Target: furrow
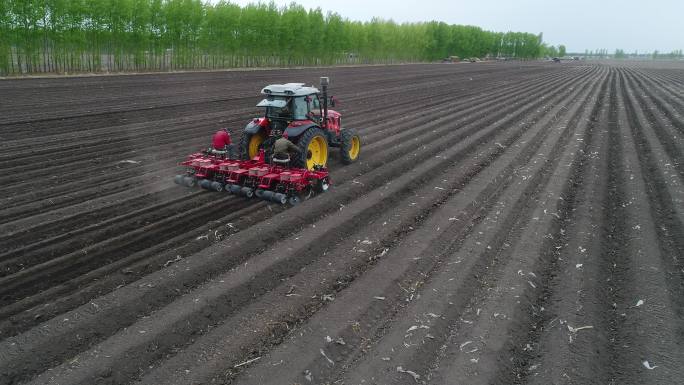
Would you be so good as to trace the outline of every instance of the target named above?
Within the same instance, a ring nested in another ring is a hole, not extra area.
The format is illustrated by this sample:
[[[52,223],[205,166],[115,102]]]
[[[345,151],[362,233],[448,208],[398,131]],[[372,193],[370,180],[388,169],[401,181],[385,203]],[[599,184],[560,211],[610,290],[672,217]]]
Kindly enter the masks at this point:
[[[267,210],[261,210],[267,203],[250,204],[244,201],[244,207],[235,211],[220,219],[201,226],[144,250],[132,254],[96,269],[88,271],[68,281],[55,285],[41,292],[13,303],[0,309],[0,333],[4,338],[18,334],[57,315],[74,309],[87,303],[91,300],[117,289],[155,271],[162,269],[220,241],[243,229],[267,219],[273,211],[277,212],[283,209],[277,207]]]
[[[653,132],[670,159],[672,160],[670,166],[679,177],[679,184],[684,183],[684,156],[682,152],[684,149],[684,140],[681,136],[684,132],[684,126],[681,126],[679,131],[673,126],[673,122],[663,118],[660,114],[655,113],[657,107],[651,102],[644,97],[645,90],[629,72],[623,72],[623,76],[625,80],[630,87],[630,102],[638,109],[639,113],[643,115],[642,121],[648,122],[648,126]]]
[[[582,132],[591,108],[589,95],[596,93],[602,74],[592,81],[593,86],[576,99],[581,102],[572,103],[560,121],[546,122],[543,130],[552,132],[540,150],[528,159],[527,165],[518,170],[520,181],[512,185],[505,194],[498,198],[495,207],[459,248],[450,254],[446,267],[428,281],[421,297],[385,338],[389,341],[404,341],[412,346],[402,350],[392,343],[380,344],[373,354],[390,357],[390,362],[379,363],[364,359],[360,368],[350,368],[350,381],[387,376],[396,384],[406,380],[406,374],[393,370],[399,365],[405,369],[414,371],[431,383],[449,383],[454,376],[467,378],[474,383],[494,383],[496,372],[487,368],[504,367],[511,364],[504,355],[507,350],[508,335],[516,318],[511,315],[519,305],[519,295],[536,282],[531,266],[539,256],[533,251],[545,235],[549,223],[558,215],[553,209],[560,185],[551,181],[562,180],[567,170],[567,165],[581,145]],[[411,333],[405,332],[413,326],[419,327]]]
[[[447,122],[452,119],[452,116],[446,116],[432,122],[436,124],[440,122]],[[381,141],[382,142],[376,143],[371,145],[371,151],[373,146],[378,146],[382,148],[382,146],[385,146],[385,143]],[[401,141],[401,138],[397,138],[399,139],[393,137],[392,142],[390,142],[390,144]],[[458,112],[463,115],[468,113],[471,110],[464,110],[466,111]],[[412,124],[417,122],[409,122],[409,124]],[[409,131],[405,131],[409,133],[411,132]]]
[[[439,122],[446,122],[452,118],[449,116],[438,119],[439,120],[434,121],[432,122],[436,124]],[[385,144],[381,142],[380,143],[376,143],[376,145],[381,146]],[[470,110],[466,110],[461,113],[464,114],[468,112]],[[394,139],[394,141],[398,141],[398,139]],[[372,144],[371,147],[373,147]]]
[[[641,73],[635,71],[630,73],[632,80],[638,85],[638,89],[648,96],[651,101],[661,113],[663,115],[668,119],[678,132],[679,135],[684,134],[684,116],[682,116],[682,111],[684,111],[684,102],[673,104],[671,99],[667,99],[669,95],[667,90]]]
[[[226,242],[219,245],[223,248],[228,247],[234,250],[242,250],[241,255],[234,255],[227,259],[216,253],[216,247],[211,247],[189,259],[181,261],[168,268],[143,278],[138,284],[126,286],[98,300],[98,312],[93,317],[91,306],[77,310],[82,320],[77,326],[73,324],[61,325],[58,320],[53,320],[56,328],[51,340],[51,344],[58,340],[62,341],[58,348],[46,354],[50,359],[24,363],[35,369],[24,367],[26,373],[33,373],[36,369],[74,349],[83,350],[85,341],[74,341],[70,336],[70,330],[75,327],[102,335],[112,326],[102,323],[102,318],[113,312],[127,319],[118,319],[123,325],[132,322],[138,313],[134,308],[154,309],[165,303],[168,299],[154,295],[159,292],[173,292],[174,287],[193,287],[207,277],[209,272],[216,273],[217,266],[236,266],[273,239],[277,239],[312,223],[320,216],[331,212],[327,201],[314,199],[305,205],[289,210],[287,216],[277,215],[270,222],[256,225],[248,234],[235,234]],[[362,191],[368,191],[379,186],[383,181],[396,177],[409,165],[419,163],[433,158],[433,154],[448,147],[453,143],[466,139],[471,143],[485,142],[494,137],[495,132],[492,126],[487,129],[448,133],[439,140],[430,141],[421,152],[409,156],[397,157],[403,150],[399,148],[384,155],[392,157],[393,152],[396,162],[379,167],[375,166],[357,179],[358,183],[341,185],[334,191],[339,203],[344,204],[354,199]],[[501,113],[505,118],[499,122],[498,126],[511,120],[520,118],[543,103],[537,99],[534,103],[511,114]],[[15,337],[23,341],[32,341],[30,345],[38,347],[41,343],[40,338],[29,338],[32,332]],[[26,353],[28,346],[23,343],[11,346],[12,337],[2,343],[15,352],[18,345]],[[9,353],[13,362],[22,355]],[[301,214],[302,206],[309,210],[305,216]],[[130,297],[127,301],[120,302],[115,299]],[[555,90],[551,95],[562,95],[559,90]],[[192,269],[185,269],[191,261]],[[175,279],[167,279],[169,273]]]
[[[96,182],[93,186],[94,180],[89,183],[89,189],[84,191],[80,191],[75,195],[70,196],[66,201],[62,202],[65,199],[45,199],[44,207],[49,208],[54,208],[62,206],[71,202],[75,199],[82,199],[92,197],[93,192],[100,193],[102,189]],[[110,175],[106,175],[100,178],[101,181],[108,184],[117,183],[121,182],[116,178],[117,174],[121,176],[130,175],[132,169],[128,169],[121,172]],[[81,183],[77,182],[72,184],[60,185],[60,191],[70,191],[76,188],[80,187]],[[158,169],[161,164],[157,163],[150,164],[145,160],[143,160],[146,168],[151,170]],[[22,213],[18,207],[11,211],[6,213],[13,218],[15,218]],[[24,199],[36,199],[35,194],[39,193],[43,194],[44,189],[33,193],[30,197],[25,195]],[[51,189],[47,191],[53,196],[59,192]],[[141,175],[133,178],[139,182],[144,180]],[[86,170],[80,170],[74,175],[84,175]],[[25,213],[35,213],[35,207],[28,211],[22,211]],[[89,196],[89,191],[92,191]],[[46,198],[49,198],[49,194]]]
[[[137,355],[139,360],[148,355],[150,341],[172,340],[166,337],[169,330],[168,325],[184,325],[188,323],[180,309],[189,309],[185,301],[193,301],[195,297],[202,298],[207,302],[203,305],[213,308],[210,318],[221,319],[221,313],[231,311],[231,308],[218,308],[211,304],[226,296],[233,298],[246,298],[238,293],[243,291],[255,294],[270,290],[270,286],[259,277],[266,276],[272,283],[274,273],[278,277],[286,277],[301,269],[300,263],[308,264],[310,259],[318,259],[320,254],[333,252],[325,240],[333,233],[335,238],[344,238],[349,236],[344,229],[356,229],[356,224],[368,222],[366,216],[378,211],[372,207],[380,204],[385,209],[391,209],[393,202],[403,197],[414,195],[405,188],[415,182],[415,175],[429,175],[429,172],[409,173],[385,188],[377,189],[371,193],[379,198],[357,200],[347,205],[341,214],[329,217],[316,223],[324,230],[307,229],[283,242],[275,249],[251,258],[254,264],[246,266],[247,271],[240,269],[217,278],[210,284],[212,292],[202,296],[195,292],[154,314],[160,319],[149,319],[149,327],[138,324],[128,330],[145,330],[145,342],[141,343],[140,338],[132,338],[136,333],[122,333],[87,352],[79,360],[83,369],[72,375],[65,372],[67,382],[76,383],[86,383],[100,375],[101,355],[93,355],[94,351],[111,351],[111,362],[117,362],[116,355]],[[111,382],[119,381],[118,376],[126,377],[140,370],[138,363],[132,366],[118,359],[122,363],[111,370]],[[455,148],[448,151],[453,155],[435,159],[427,170],[436,169],[435,164],[439,165],[453,162],[459,153]],[[156,356],[163,355],[170,347],[154,342],[155,348],[151,355]],[[226,285],[218,285],[234,289],[226,292],[226,288],[220,290],[213,287],[217,281]],[[186,316],[197,317],[198,310],[185,310]],[[260,266],[259,258],[270,262],[264,267]],[[178,328],[174,327],[174,335],[178,335]],[[232,306],[240,306],[233,299]],[[200,311],[203,318],[208,315]],[[154,326],[158,330],[149,330]],[[183,332],[191,333],[193,329]],[[38,382],[44,381],[40,376]],[[335,225],[327,224],[327,220]],[[191,321],[192,326],[198,324]],[[358,205],[371,207],[356,207]]]

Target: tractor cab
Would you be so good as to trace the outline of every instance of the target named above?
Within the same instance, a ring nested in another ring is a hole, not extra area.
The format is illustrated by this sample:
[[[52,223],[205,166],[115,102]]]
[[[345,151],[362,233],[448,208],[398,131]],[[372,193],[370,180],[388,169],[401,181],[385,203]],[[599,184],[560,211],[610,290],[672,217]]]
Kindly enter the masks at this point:
[[[289,83],[282,85],[271,85],[264,88],[261,93],[267,96],[257,104],[257,107],[265,107],[265,118],[272,122],[275,121],[283,121],[289,123],[297,121],[305,121],[309,120],[317,123],[322,127],[338,124],[338,120],[331,120],[325,123],[321,120],[326,114],[323,110],[326,103],[322,103],[320,92],[317,88],[304,86],[304,83]],[[340,114],[335,111],[328,109],[327,115],[339,118]],[[335,99],[332,97],[326,100],[327,104],[334,108]]]
[[[313,116],[312,109],[318,108],[313,105],[314,100],[318,103],[318,98],[316,94],[299,96],[269,95],[256,105],[259,107],[265,107],[264,117],[272,127],[270,136],[281,136],[283,133],[292,122],[310,120]]]

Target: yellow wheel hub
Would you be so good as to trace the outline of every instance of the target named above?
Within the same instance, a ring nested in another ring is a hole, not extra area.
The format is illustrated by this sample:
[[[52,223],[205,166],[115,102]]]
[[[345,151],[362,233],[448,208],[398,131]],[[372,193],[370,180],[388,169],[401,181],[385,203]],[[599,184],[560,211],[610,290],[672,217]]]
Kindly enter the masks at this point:
[[[327,143],[324,137],[318,135],[313,137],[308,146],[307,152],[307,156],[306,165],[309,170],[313,170],[314,165],[320,165],[325,166],[327,163],[328,154],[328,150]]]
[[[257,156],[259,152],[259,148],[264,141],[266,137],[260,131],[259,133],[253,134],[250,138],[248,146],[248,154],[250,159],[252,159],[256,156]]]
[[[351,146],[349,150],[349,156],[352,160],[356,160],[359,154],[360,150],[360,140],[358,136],[354,135],[352,138],[351,142]]]

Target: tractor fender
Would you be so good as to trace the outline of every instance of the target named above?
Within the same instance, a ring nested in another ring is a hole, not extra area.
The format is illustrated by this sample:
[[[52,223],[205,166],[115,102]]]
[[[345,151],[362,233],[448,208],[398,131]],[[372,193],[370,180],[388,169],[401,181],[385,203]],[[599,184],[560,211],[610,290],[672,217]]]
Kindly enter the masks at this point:
[[[244,128],[244,132],[250,134],[255,134],[264,127],[265,127],[265,123],[268,123],[262,118],[258,119],[254,119],[249,122]]]
[[[318,128],[318,125],[312,122],[308,123],[302,124],[296,125],[290,125],[285,131],[290,138],[298,137],[310,128],[314,127]]]

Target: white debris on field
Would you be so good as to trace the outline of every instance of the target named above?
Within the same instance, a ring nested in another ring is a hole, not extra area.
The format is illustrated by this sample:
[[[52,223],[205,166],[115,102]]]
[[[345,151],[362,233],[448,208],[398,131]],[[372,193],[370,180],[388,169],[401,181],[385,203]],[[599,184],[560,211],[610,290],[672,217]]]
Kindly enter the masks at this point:
[[[410,370],[405,370],[400,366],[397,367],[397,372],[411,375],[414,379],[416,383],[418,383],[420,378],[420,375]]]
[[[320,351],[321,355],[326,359],[331,366],[334,366],[335,364],[333,360],[328,357],[323,349],[321,347]]]

